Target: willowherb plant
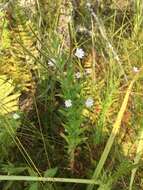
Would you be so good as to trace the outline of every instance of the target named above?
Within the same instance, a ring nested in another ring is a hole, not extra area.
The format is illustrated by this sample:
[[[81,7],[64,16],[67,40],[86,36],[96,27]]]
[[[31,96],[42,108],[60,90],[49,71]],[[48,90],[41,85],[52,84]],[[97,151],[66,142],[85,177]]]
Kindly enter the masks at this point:
[[[86,128],[82,127],[82,124],[84,120],[84,118],[82,114],[82,112],[84,105],[84,98],[81,93],[81,86],[80,79],[75,78],[76,74],[74,72],[73,66],[71,62],[70,62],[68,67],[66,71],[66,76],[63,77],[61,81],[62,95],[64,102],[63,109],[62,107],[61,111],[65,118],[65,121],[63,125],[65,130],[65,131],[62,135],[65,140],[66,140],[67,144],[68,153],[70,157],[70,163],[71,169],[74,165],[74,154],[77,147],[79,145],[84,142],[86,138],[85,137],[84,132]]]

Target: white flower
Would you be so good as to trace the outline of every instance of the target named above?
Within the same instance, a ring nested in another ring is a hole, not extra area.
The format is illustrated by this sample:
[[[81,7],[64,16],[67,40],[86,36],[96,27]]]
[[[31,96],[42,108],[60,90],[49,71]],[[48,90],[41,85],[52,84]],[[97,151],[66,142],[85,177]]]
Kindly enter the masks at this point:
[[[92,5],[88,2],[87,1],[86,6],[90,8],[91,6]]]
[[[21,116],[16,113],[13,114],[13,119],[18,120],[20,117]]]
[[[91,68],[89,68],[85,70],[85,74],[87,74],[87,75],[92,73],[92,72]]]
[[[77,47],[75,54],[75,56],[81,59],[83,58],[85,54],[83,50],[84,49],[78,48]]]
[[[54,63],[51,61],[49,61],[48,64],[50,67],[54,67]]]
[[[75,75],[75,76],[77,79],[81,78],[81,73],[79,72],[78,71]]]
[[[86,107],[90,108],[91,107],[93,106],[94,102],[93,98],[91,97],[89,97],[86,101],[85,103]]]
[[[69,98],[68,100],[65,100],[65,105],[67,108],[72,106],[72,102]]]
[[[133,67],[133,72],[138,73],[139,71],[140,70],[136,67]]]
[[[50,67],[54,67],[55,65],[55,59],[50,59],[52,60],[49,60],[48,64]]]

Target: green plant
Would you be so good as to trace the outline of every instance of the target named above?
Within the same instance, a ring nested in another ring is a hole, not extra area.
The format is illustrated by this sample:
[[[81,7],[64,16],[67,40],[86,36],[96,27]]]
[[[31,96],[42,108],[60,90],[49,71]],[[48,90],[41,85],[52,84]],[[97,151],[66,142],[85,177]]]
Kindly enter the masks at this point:
[[[134,164],[126,160],[121,163],[120,164],[116,169],[113,173],[113,171],[109,171],[109,172],[108,176],[105,172],[101,172],[103,173],[100,177],[101,182],[99,186],[98,190],[110,190],[114,188],[115,186],[115,189],[120,178],[122,178],[128,175],[132,169],[136,167],[137,166],[133,165]]]
[[[107,158],[110,150],[112,146],[116,136],[119,130],[123,116],[124,113],[126,109],[129,98],[133,85],[136,81],[140,75],[138,73],[133,79],[130,84],[127,90],[122,104],[119,112],[118,113],[115,123],[114,123],[112,131],[110,136],[107,142],[104,150],[102,154],[99,162],[94,172],[93,177],[93,178],[97,180],[99,176]],[[93,185],[89,185],[87,188],[87,190],[91,190],[93,189]],[[143,69],[142,67],[141,72]]]
[[[0,190],[43,190],[85,189],[88,184],[87,189],[109,190],[114,189],[142,189],[142,173],[140,163],[142,151],[142,89],[142,78],[138,79],[143,58],[142,53],[143,46],[142,39],[142,1],[115,1],[55,0],[0,0],[0,96],[0,150],[1,154],[0,163]]]
[[[68,62],[67,69],[65,73],[61,79],[61,87],[62,93],[61,95],[64,101],[64,107],[61,111],[64,117],[64,121],[65,120],[63,124],[65,132],[62,135],[66,141],[67,145],[68,153],[70,157],[70,164],[73,169],[74,163],[74,156],[76,148],[82,143],[86,140],[84,133],[84,131],[87,129],[83,126],[82,128],[82,124],[84,120],[84,118],[82,114],[82,111],[84,107],[84,98],[81,93],[81,82],[76,80],[75,75],[75,73],[73,69],[74,68],[73,64],[70,59]]]
[[[13,146],[14,144],[13,138],[15,138],[16,132],[20,124],[19,119],[20,116],[15,112],[18,112],[19,110],[18,105],[20,93],[19,93],[14,90],[15,88],[15,87],[12,80],[8,80],[6,76],[5,75],[1,75],[0,78],[0,103],[1,101],[0,110],[0,137],[1,144],[0,142],[0,147],[2,155],[1,159],[6,157],[4,156],[8,155],[8,152],[9,148]]]
[[[135,11],[134,17],[134,21],[133,36],[132,34],[133,38],[134,38],[138,36],[141,31],[140,32],[141,28],[141,27],[143,23],[143,2],[140,0],[138,0],[134,2],[134,13]]]
[[[138,166],[142,156],[143,152],[143,129],[142,124],[143,126],[143,122],[142,118],[139,118],[139,123],[140,127],[139,125],[138,135],[136,141],[136,147],[137,145],[136,154],[134,160],[134,164],[137,165],[136,167],[132,169],[131,177],[130,181],[129,190],[132,190],[133,189],[133,185],[135,178],[136,173],[139,167],[140,166]],[[139,112],[142,113],[142,103],[140,99],[141,98],[137,98],[137,107]]]

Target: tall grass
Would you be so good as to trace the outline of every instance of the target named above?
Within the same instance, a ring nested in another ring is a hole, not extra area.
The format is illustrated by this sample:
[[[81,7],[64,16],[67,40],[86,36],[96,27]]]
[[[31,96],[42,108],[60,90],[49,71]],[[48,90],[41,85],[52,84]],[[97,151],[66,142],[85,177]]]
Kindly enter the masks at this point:
[[[134,82],[138,79],[139,75],[138,73],[138,75],[134,77],[134,78],[131,82],[127,90],[122,104],[119,112],[118,113],[117,118],[113,126],[113,128],[110,136],[108,140],[104,150],[102,154],[98,164],[93,175],[94,180],[95,179],[98,179],[101,172],[101,170],[102,170],[106,160],[107,160],[108,155],[112,146],[116,136],[119,131],[121,124],[122,119],[127,106],[127,105],[129,98],[130,95],[133,87]],[[87,188],[87,190],[92,190],[93,188],[92,184],[90,187],[90,184]]]
[[[142,29],[140,28],[142,28],[143,20],[143,4],[142,0],[138,0],[134,2],[134,21],[133,34],[133,38],[136,38],[138,36]]]

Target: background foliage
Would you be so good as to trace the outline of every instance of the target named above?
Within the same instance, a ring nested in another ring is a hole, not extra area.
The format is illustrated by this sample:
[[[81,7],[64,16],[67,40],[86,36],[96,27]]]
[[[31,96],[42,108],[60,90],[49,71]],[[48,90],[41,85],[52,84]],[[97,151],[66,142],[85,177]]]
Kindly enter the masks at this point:
[[[142,84],[143,40],[142,21],[143,15],[143,4],[141,0],[133,1],[97,1],[75,0],[71,1],[57,0],[12,0],[8,1],[0,0],[0,149],[1,153],[0,164],[0,174],[8,176],[30,176],[37,177],[34,182],[10,180],[0,181],[1,190],[22,190],[68,189],[108,190],[115,189],[133,190],[143,189],[142,154],[143,150],[142,109],[143,88]],[[61,183],[38,182],[38,177],[61,177]],[[80,183],[81,178],[97,180],[97,185]],[[67,180],[77,178],[77,183],[62,183],[62,180]]]

